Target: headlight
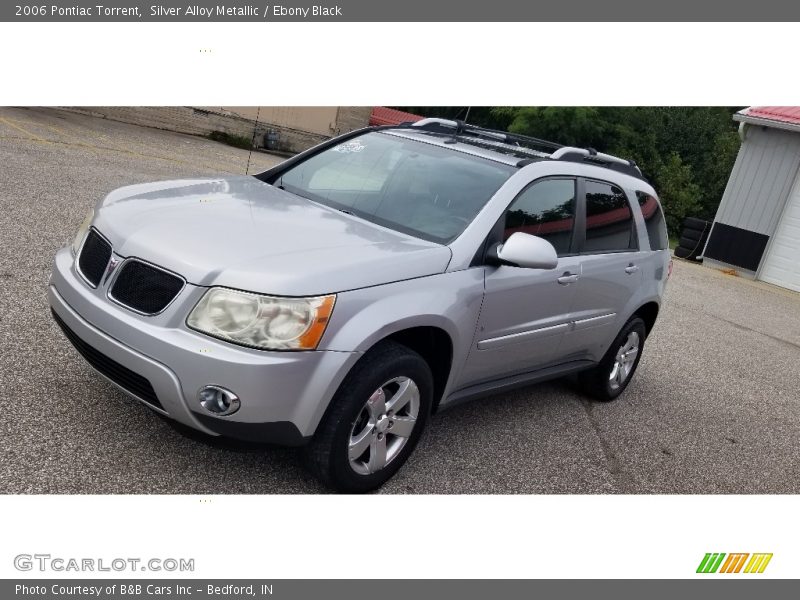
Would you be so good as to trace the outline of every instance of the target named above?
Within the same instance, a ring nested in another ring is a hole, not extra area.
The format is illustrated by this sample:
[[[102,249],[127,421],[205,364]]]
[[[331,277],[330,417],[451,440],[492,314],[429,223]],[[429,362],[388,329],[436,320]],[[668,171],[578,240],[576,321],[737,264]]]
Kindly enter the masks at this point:
[[[94,210],[91,209],[79,228],[75,237],[72,243],[72,251],[73,255],[77,255],[88,233],[92,221],[94,217]]]
[[[312,350],[316,348],[327,326],[335,301],[335,295],[307,298],[286,298],[266,296],[223,288],[212,288],[204,294],[187,319],[187,325],[193,329],[234,343],[261,349],[280,350]]]

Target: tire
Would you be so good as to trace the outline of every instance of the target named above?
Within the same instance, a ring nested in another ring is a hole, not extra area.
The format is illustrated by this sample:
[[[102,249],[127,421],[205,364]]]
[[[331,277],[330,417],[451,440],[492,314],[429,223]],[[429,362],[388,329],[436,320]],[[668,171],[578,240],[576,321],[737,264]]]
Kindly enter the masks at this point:
[[[681,235],[693,234],[697,236],[701,235],[710,231],[710,226],[706,227],[698,227],[686,226],[681,228]]]
[[[693,217],[686,217],[681,225],[685,229],[687,228],[696,230],[701,231],[709,227],[709,222],[702,219],[697,218]]]
[[[680,240],[681,240],[680,245],[686,247],[686,244],[682,243],[684,239],[691,242],[692,246],[698,242],[706,238],[706,234],[703,232],[690,229],[683,229]]]
[[[429,417],[433,396],[433,376],[427,363],[419,354],[391,340],[379,343],[359,360],[341,384],[313,439],[304,449],[306,466],[324,485],[338,492],[361,493],[377,489],[399,470],[411,454],[420,437]],[[395,398],[405,401],[396,415],[389,411]],[[408,436],[395,434],[401,423]],[[351,445],[355,454],[363,447],[363,454],[352,458]],[[409,418],[415,407],[417,416]],[[376,469],[384,459],[386,465]],[[369,446],[363,446],[361,442],[368,442]]]
[[[702,241],[689,239],[685,237],[681,237],[679,241],[679,246],[684,248],[689,249],[694,252],[701,252],[704,244]]]
[[[694,254],[692,249],[688,249],[681,246],[677,246],[674,250],[674,256],[687,259],[697,255]]]
[[[579,374],[578,379],[580,385],[585,393],[600,401],[611,401],[620,395],[626,388],[636,371],[643,351],[646,334],[645,322],[640,317],[633,317],[625,325],[612,343],[602,360],[593,368]],[[630,353],[626,356],[633,359],[626,364],[624,360],[621,367],[618,356],[624,348],[629,348],[632,341],[636,343],[636,353],[632,357]],[[614,377],[615,373],[624,374],[624,379],[620,380]]]

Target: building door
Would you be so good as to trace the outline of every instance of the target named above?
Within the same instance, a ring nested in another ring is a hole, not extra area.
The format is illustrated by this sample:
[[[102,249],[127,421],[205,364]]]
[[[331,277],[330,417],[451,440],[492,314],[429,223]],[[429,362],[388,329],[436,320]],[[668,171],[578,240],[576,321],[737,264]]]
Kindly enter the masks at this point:
[[[760,271],[760,280],[800,292],[800,174],[796,180],[792,191],[788,198],[781,218],[769,246],[766,257]]]

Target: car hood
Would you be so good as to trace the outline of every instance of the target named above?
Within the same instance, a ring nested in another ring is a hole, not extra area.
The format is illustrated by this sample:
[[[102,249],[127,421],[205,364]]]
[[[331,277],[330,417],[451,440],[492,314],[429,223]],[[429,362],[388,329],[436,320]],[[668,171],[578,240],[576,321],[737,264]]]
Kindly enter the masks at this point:
[[[325,294],[436,274],[444,272],[452,255],[449,248],[393,231],[278,189],[253,177],[177,180],[129,186],[113,191],[99,204],[94,225],[112,244],[116,253],[124,257],[138,257],[180,274],[191,284],[206,286],[219,285],[269,294],[297,296]]]

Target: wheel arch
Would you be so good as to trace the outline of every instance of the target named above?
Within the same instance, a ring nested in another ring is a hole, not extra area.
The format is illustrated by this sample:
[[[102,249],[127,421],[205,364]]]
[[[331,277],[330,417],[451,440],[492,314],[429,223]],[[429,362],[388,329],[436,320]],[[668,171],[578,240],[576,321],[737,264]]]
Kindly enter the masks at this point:
[[[380,339],[376,344],[386,340],[390,340],[400,344],[416,352],[425,360],[432,372],[434,385],[434,395],[432,403],[432,412],[436,411],[447,387],[453,364],[453,341],[451,335],[441,327],[429,325],[421,325],[398,330]]]
[[[648,336],[654,326],[658,316],[660,308],[658,302],[652,300],[643,304],[633,312],[632,317],[638,316],[644,321],[645,325],[646,336]]]

